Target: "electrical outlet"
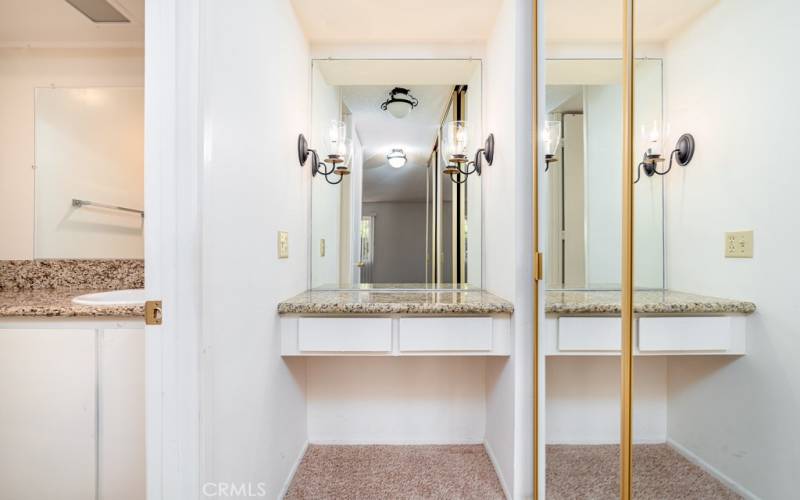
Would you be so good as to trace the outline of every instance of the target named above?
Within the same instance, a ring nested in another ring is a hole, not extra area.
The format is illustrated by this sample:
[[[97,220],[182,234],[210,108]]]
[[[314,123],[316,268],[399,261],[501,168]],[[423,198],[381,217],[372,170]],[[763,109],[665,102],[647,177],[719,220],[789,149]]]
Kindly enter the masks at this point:
[[[325,255],[325,239],[323,238],[324,239],[320,239],[320,246],[319,250],[320,254],[320,257],[324,257]]]
[[[725,258],[753,258],[753,231],[740,231],[736,232],[725,232]]]
[[[278,259],[286,259],[289,257],[288,232],[284,231],[278,231]]]

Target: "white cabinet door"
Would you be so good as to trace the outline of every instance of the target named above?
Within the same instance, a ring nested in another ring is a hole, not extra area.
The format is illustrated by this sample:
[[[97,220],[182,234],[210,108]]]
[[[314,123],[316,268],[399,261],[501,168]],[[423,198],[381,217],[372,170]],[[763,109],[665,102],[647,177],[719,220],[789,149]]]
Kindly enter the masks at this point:
[[[17,500],[86,500],[95,498],[96,438],[95,330],[31,329],[0,329],[0,497]]]
[[[101,331],[99,339],[99,403],[100,407],[99,444],[99,500],[144,500],[146,496],[145,467],[145,376],[144,331],[140,329],[114,329]]]

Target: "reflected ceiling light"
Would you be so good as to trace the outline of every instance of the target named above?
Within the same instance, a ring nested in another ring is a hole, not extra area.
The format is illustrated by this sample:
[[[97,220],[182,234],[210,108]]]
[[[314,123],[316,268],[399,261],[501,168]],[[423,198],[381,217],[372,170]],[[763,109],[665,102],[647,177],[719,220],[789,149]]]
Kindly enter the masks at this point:
[[[562,125],[560,121],[546,121],[544,129],[542,133],[542,138],[544,149],[546,166],[545,167],[545,172],[547,172],[551,163],[559,161],[555,156],[559,146],[562,133]]]
[[[353,154],[353,144],[352,139],[346,137],[346,123],[336,120],[332,120],[329,126],[326,147],[327,156],[321,161],[316,150],[308,147],[307,141],[303,134],[298,135],[298,157],[301,168],[310,155],[312,162],[312,177],[320,173],[328,183],[333,185],[338,184],[342,181],[345,175],[349,175]],[[330,177],[338,174],[338,180],[332,181]]]
[[[386,155],[387,160],[390,166],[394,168],[398,169],[404,166],[407,162],[407,158],[403,150],[399,148],[394,148],[391,152]]]
[[[468,155],[469,139],[469,132],[468,123],[464,121],[452,121],[443,125],[441,130],[442,144],[442,152],[446,162],[443,173],[450,176],[452,182],[459,184],[466,182],[469,175],[476,173],[480,176],[482,172],[482,164],[484,158],[490,166],[493,162],[494,144],[494,136],[490,133],[485,141],[484,146],[475,153],[474,160],[470,160]],[[460,176],[464,176],[463,181]]]
[[[399,119],[403,118],[409,114],[411,110],[419,104],[419,100],[411,95],[409,89],[396,87],[390,91],[390,98],[381,104],[381,109],[388,112],[394,117]]]
[[[680,136],[675,147],[670,153],[668,167],[664,172],[658,172],[658,164],[666,161],[661,152],[662,146],[661,133],[661,129],[657,119],[649,129],[643,125],[641,129],[641,137],[644,151],[642,160],[637,167],[637,177],[634,184],[640,181],[642,169],[649,178],[656,174],[660,176],[665,175],[670,172],[674,161],[681,166],[687,166],[693,157],[695,146],[695,141],[692,135],[687,133]]]

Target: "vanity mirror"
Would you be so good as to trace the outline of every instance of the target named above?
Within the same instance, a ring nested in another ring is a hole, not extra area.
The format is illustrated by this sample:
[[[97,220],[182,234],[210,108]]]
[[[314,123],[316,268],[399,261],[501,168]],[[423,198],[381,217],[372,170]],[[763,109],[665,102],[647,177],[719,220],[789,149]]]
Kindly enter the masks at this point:
[[[311,169],[311,288],[479,288],[481,284],[481,173],[489,172],[495,139],[482,126],[481,62],[477,60],[329,60],[312,62],[312,106],[311,129],[297,140],[300,165]]]
[[[548,116],[543,138],[546,160],[547,219],[545,223],[547,280],[546,284],[549,289],[619,289],[621,256],[622,120],[622,62],[618,59],[551,59],[546,61],[546,109]],[[635,186],[635,286],[645,289],[664,288],[664,203],[663,182],[660,176],[644,176]],[[662,62],[658,59],[636,60],[635,124],[651,135],[654,129],[662,134]],[[641,158],[649,146],[646,139],[635,145],[634,158]]]
[[[66,88],[44,87],[35,90],[35,198],[34,257],[38,259],[85,258],[116,259],[142,259],[144,252],[143,232],[144,214],[144,92],[142,87],[100,87]]]

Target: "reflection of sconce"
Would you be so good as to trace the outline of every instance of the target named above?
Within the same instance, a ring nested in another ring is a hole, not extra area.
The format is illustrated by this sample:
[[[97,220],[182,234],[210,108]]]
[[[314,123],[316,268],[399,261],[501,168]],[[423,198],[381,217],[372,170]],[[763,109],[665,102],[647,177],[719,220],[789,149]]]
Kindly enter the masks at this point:
[[[452,182],[459,184],[466,182],[469,175],[476,173],[480,176],[482,172],[482,164],[484,158],[490,166],[493,162],[494,144],[494,134],[489,134],[482,148],[475,153],[474,160],[468,158],[469,133],[467,121],[453,121],[442,125],[442,149],[446,163],[443,173],[450,176]],[[465,176],[464,180],[458,180],[455,176],[460,174]]]
[[[665,171],[659,172],[657,169],[658,164],[665,161],[660,152],[661,148],[660,134],[657,122],[654,122],[653,126],[649,133],[645,133],[643,128],[642,135],[644,136],[646,149],[642,159],[637,168],[637,177],[633,184],[638,183],[641,177],[642,168],[646,176],[651,177],[655,174],[660,175],[664,175],[671,171],[673,160],[680,166],[686,166],[692,159],[695,147],[695,142],[693,136],[687,133],[680,136],[675,147],[670,153],[668,167]]]
[[[542,135],[542,139],[544,144],[545,160],[546,164],[545,168],[545,172],[547,172],[551,163],[558,161],[555,156],[558,147],[560,143],[561,135],[561,121],[546,121]]]
[[[327,145],[328,156],[321,162],[317,151],[308,147],[307,139],[301,133],[298,138],[298,159],[302,167],[310,155],[312,163],[312,176],[319,174],[323,175],[328,183],[334,185],[340,183],[345,175],[350,174],[350,165],[353,153],[352,139],[346,138],[346,126],[342,121],[333,120],[330,125]],[[339,176],[338,180],[331,181],[330,176],[335,174]]]
[[[399,119],[403,118],[409,114],[411,110],[419,104],[419,100],[411,95],[409,90],[407,89],[396,87],[390,91],[390,98],[381,104],[381,109],[388,112],[394,117]]]

